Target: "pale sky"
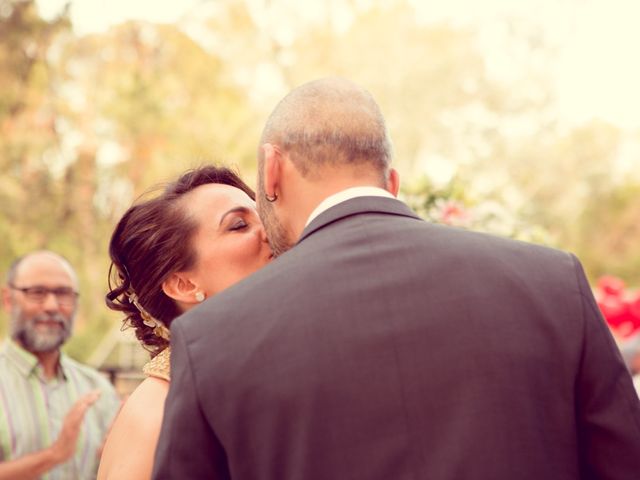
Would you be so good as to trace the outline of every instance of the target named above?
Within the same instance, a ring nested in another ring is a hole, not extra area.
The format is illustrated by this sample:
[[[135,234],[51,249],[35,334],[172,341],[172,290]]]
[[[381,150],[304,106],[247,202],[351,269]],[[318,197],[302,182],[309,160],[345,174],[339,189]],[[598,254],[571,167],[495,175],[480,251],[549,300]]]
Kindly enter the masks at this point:
[[[628,128],[640,128],[640,54],[638,50],[640,46],[640,0],[599,0],[591,2],[578,19],[573,34],[566,43],[562,53],[560,68],[558,72],[558,88],[562,95],[559,99],[564,110],[577,118],[589,117],[592,112],[597,112],[606,118]]]
[[[497,24],[504,15],[518,16],[540,25],[561,48],[552,74],[555,84],[560,118],[569,125],[583,122],[593,118],[600,118],[624,128],[640,129],[640,65],[638,49],[640,45],[640,0],[447,0],[410,0],[418,12],[418,18],[425,23],[443,20],[462,25],[472,24],[484,32],[482,36],[489,66],[507,77],[514,69],[507,60],[501,47]],[[80,34],[103,31],[115,24],[131,19],[168,23],[179,21],[200,0],[73,0],[71,16],[75,31]],[[303,9],[310,19],[318,12],[327,12],[327,0],[308,0],[301,2],[294,0],[279,0],[290,8]],[[66,0],[39,0],[38,4],[44,17],[58,12]],[[264,6],[264,0],[250,0],[257,6]],[[368,4],[375,0],[357,0],[358,4]],[[340,11],[335,8],[331,10],[339,15]]]

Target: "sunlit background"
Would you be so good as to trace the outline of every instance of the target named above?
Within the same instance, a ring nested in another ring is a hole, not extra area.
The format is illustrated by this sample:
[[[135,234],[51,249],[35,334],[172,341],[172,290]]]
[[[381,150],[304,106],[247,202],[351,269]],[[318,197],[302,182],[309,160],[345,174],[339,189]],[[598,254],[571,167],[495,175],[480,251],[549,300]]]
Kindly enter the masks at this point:
[[[63,252],[80,271],[83,285],[82,309],[70,352],[82,359],[108,357],[107,337],[119,320],[103,306],[108,266],[106,245],[118,216],[146,189],[188,168],[211,160],[235,165],[250,184],[255,183],[255,153],[261,126],[278,99],[295,86],[318,77],[338,74],[366,86],[380,102],[394,140],[395,162],[403,182],[402,196],[427,218],[570,250],[579,255],[593,284],[606,275],[619,277],[632,292],[640,285],[640,63],[638,59],[640,3],[634,0],[379,0],[296,1],[292,0],[120,0],[30,1],[0,0],[0,236],[0,270],[5,271],[14,256],[42,246]]]

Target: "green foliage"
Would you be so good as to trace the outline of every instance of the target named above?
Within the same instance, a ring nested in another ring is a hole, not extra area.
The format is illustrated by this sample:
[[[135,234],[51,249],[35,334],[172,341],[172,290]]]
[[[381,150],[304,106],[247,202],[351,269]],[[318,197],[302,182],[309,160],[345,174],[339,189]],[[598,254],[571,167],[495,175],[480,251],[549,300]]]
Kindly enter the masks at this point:
[[[42,246],[55,224],[55,210],[59,200],[57,181],[47,165],[45,155],[60,139],[54,127],[53,103],[51,97],[52,74],[47,58],[57,36],[68,29],[69,24],[64,10],[58,18],[48,22],[39,18],[34,1],[10,1],[2,0],[0,4],[0,89],[0,169],[0,230],[4,235],[0,247],[0,267],[4,272],[12,259],[26,250]]]
[[[618,187],[605,189],[587,199],[585,207],[577,219],[576,230],[576,252],[588,267],[593,279],[606,275],[616,275],[632,286],[639,286],[638,272],[640,272],[640,247],[638,241],[640,237],[640,182],[628,182]]]

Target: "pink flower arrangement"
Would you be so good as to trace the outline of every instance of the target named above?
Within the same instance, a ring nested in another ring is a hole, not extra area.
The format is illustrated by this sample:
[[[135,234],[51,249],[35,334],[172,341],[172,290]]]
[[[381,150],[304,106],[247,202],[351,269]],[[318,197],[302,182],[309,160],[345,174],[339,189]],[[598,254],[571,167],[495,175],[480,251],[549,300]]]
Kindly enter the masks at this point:
[[[438,198],[432,202],[426,211],[422,210],[424,217],[433,222],[480,231],[526,241],[549,245],[553,243],[548,233],[544,229],[526,224],[501,204],[494,201],[485,201],[472,206],[467,206],[461,201],[449,198]],[[415,209],[420,212],[419,208]]]
[[[459,226],[468,226],[471,222],[471,215],[461,203],[451,200],[447,200],[436,204],[437,212],[435,216],[438,217],[440,222],[448,225]]]

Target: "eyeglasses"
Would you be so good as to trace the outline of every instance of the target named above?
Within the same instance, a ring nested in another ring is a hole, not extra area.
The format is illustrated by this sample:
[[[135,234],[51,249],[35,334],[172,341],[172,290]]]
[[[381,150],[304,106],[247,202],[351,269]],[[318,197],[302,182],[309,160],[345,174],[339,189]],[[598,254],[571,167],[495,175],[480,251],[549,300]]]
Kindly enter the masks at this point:
[[[49,288],[41,286],[25,287],[17,287],[11,284],[8,286],[12,289],[20,291],[25,295],[27,299],[35,303],[41,304],[44,303],[47,297],[50,293],[54,295],[59,305],[66,306],[71,306],[75,304],[78,297],[79,293],[68,287]]]

